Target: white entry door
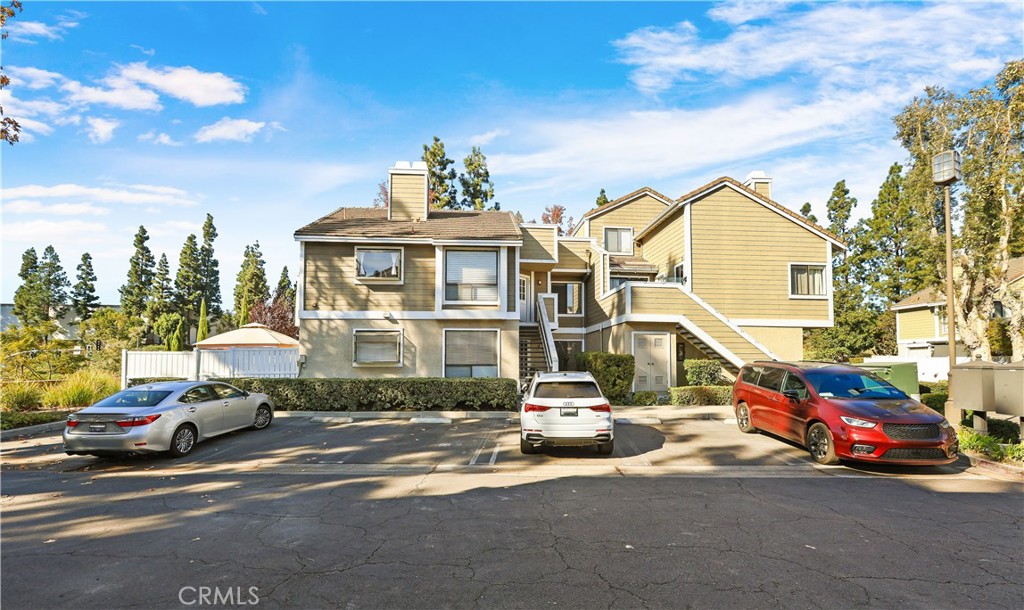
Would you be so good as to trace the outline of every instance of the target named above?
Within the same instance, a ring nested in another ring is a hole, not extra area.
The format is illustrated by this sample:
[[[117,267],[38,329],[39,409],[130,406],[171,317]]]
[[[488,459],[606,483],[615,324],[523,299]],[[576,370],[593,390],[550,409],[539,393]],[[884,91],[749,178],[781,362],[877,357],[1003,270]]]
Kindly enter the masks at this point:
[[[532,290],[531,277],[527,275],[520,275],[518,288],[519,296],[519,309],[521,322],[533,322],[533,311],[531,295]]]
[[[635,391],[667,391],[670,380],[668,367],[670,360],[669,348],[670,344],[668,333],[633,333],[633,352],[635,359],[635,378],[634,383]]]

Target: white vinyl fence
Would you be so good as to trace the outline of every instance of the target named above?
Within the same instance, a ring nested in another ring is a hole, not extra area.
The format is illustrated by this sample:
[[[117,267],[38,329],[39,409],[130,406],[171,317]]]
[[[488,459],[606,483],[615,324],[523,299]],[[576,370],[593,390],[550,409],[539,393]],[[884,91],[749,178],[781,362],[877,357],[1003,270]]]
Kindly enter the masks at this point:
[[[250,377],[294,378],[298,376],[299,364],[299,348],[230,348],[222,350],[197,350],[190,352],[122,351],[121,386],[125,389],[129,379],[163,377],[197,380],[214,378]]]

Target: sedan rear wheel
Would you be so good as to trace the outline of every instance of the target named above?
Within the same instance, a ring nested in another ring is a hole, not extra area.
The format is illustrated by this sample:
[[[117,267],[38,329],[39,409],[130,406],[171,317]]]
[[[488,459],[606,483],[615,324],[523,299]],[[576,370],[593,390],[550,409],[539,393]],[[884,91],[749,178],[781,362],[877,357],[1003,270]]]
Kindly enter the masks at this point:
[[[173,435],[170,448],[170,452],[173,457],[183,457],[191,453],[195,445],[196,439],[196,434],[195,429],[191,426],[186,424],[179,427]]]
[[[826,465],[835,464],[840,462],[836,455],[833,440],[830,432],[825,424],[818,422],[810,427],[807,436],[807,447],[812,457],[817,463]]]
[[[757,431],[757,428],[752,425],[750,413],[748,405],[744,403],[740,403],[736,410],[736,419],[739,430],[744,433],[753,433]]]
[[[252,428],[256,430],[261,430],[269,426],[273,418],[273,413],[270,407],[266,404],[262,404],[257,408]]]

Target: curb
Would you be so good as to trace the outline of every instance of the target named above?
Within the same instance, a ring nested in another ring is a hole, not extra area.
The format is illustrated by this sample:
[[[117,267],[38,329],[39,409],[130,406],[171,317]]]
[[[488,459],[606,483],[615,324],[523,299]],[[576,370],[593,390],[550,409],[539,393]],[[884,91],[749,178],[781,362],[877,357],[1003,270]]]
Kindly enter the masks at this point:
[[[15,428],[3,431],[0,435],[0,441],[15,440],[22,437],[32,436],[40,433],[61,430],[65,427],[65,420],[59,420],[59,421],[23,427]]]
[[[991,473],[1012,478],[1024,482],[1024,463],[1020,466],[1004,462],[996,462],[986,458],[961,452],[961,454],[970,461],[971,467]]]
[[[319,421],[357,420],[376,419],[443,419],[450,420],[473,419],[508,419],[519,416],[517,412],[495,411],[384,411],[377,412],[352,411],[275,411],[274,418],[283,417],[309,418]]]

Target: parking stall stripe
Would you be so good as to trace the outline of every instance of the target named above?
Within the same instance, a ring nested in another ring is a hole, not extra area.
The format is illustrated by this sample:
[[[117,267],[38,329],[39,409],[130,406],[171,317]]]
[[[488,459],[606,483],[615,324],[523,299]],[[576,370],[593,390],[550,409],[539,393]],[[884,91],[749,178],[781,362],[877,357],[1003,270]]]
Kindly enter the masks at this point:
[[[469,465],[476,465],[479,458],[484,449],[496,433],[497,432],[491,432],[483,439],[469,462]]]

